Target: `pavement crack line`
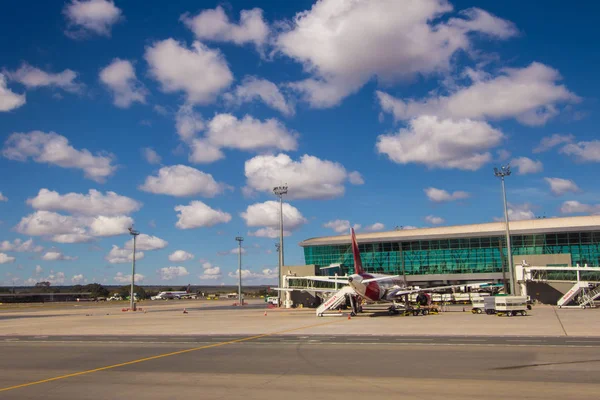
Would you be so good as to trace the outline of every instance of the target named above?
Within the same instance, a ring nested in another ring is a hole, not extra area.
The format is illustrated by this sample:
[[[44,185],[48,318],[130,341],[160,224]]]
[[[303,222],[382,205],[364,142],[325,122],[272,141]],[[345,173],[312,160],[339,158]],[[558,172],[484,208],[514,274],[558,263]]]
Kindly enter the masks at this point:
[[[328,321],[330,322],[309,325],[296,328],[241,338],[192,348],[143,358],[126,362],[111,365],[93,369],[78,372],[45,379],[26,383],[3,388],[0,388],[0,392],[3,392],[56,381],[103,371],[144,362],[197,351],[206,349],[219,347],[232,344],[250,341],[262,338],[310,328],[332,324],[340,320]]]

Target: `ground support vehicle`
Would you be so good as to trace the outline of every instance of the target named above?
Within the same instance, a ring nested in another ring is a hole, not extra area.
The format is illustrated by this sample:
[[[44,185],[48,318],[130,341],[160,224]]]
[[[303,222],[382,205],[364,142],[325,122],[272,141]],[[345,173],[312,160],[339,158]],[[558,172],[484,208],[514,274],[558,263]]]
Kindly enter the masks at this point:
[[[527,315],[527,310],[531,308],[528,304],[528,298],[525,296],[491,296],[484,300],[484,307],[487,314],[495,314],[499,316],[507,316],[509,317],[519,315],[523,316]]]

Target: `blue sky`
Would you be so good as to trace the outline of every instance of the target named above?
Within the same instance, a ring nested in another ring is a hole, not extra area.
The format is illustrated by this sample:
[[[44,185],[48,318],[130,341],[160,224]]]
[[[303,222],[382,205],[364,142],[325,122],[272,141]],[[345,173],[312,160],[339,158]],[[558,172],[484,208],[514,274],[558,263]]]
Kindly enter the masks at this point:
[[[500,186],[492,167],[510,162],[514,171],[507,181],[511,220],[600,213],[596,174],[600,157],[596,68],[600,60],[594,33],[598,6],[592,2],[569,7],[551,0],[542,9],[532,2],[489,2],[483,10],[473,1],[293,1],[187,1],[155,2],[94,0],[90,1],[45,1],[33,7],[16,2],[0,16],[0,119],[1,123],[0,280],[4,285],[28,285],[45,279],[57,284],[96,282],[108,284],[127,283],[130,271],[127,227],[133,222],[141,233],[137,271],[143,284],[234,284],[237,260],[235,236],[244,235],[243,269],[246,283],[273,283],[277,265],[277,211],[272,187],[287,182],[285,264],[304,264],[301,239],[347,233],[351,225],[360,225],[359,232],[486,222],[502,217]]]

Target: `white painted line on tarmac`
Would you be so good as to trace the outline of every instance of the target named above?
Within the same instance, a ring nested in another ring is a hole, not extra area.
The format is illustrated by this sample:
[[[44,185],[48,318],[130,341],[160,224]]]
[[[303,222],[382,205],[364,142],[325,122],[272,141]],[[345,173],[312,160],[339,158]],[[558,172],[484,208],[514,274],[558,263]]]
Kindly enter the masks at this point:
[[[360,342],[367,341],[379,341],[379,339],[377,338],[348,338],[347,341],[356,341]]]
[[[397,338],[394,340],[399,341],[420,341],[418,342],[425,341],[432,341],[435,339],[423,338],[416,338],[418,339],[412,338]]]
[[[543,342],[542,340],[528,339],[508,339],[505,341],[510,342]]]
[[[486,342],[489,340],[487,339],[477,339],[463,338],[461,339],[449,339],[449,341],[456,342],[463,342],[467,341],[480,342]]]
[[[599,341],[587,340],[565,340],[566,343],[590,343],[588,344],[600,343]]]

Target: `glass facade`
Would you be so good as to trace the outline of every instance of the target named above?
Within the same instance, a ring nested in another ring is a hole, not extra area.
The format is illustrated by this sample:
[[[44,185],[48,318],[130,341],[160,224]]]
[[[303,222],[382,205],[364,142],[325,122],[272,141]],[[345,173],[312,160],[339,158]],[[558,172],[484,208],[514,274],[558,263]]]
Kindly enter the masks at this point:
[[[370,273],[401,274],[404,267],[406,275],[477,273],[495,273],[502,272],[502,266],[506,261],[505,236],[467,238],[386,242],[359,244],[363,266]],[[600,231],[587,232],[561,232],[531,235],[511,235],[512,252],[514,256],[553,254],[571,254],[572,265],[600,266]],[[306,264],[314,264],[318,267],[324,267],[334,263],[341,263],[342,273],[353,274],[353,259],[350,243],[342,245],[306,246],[304,250]]]

